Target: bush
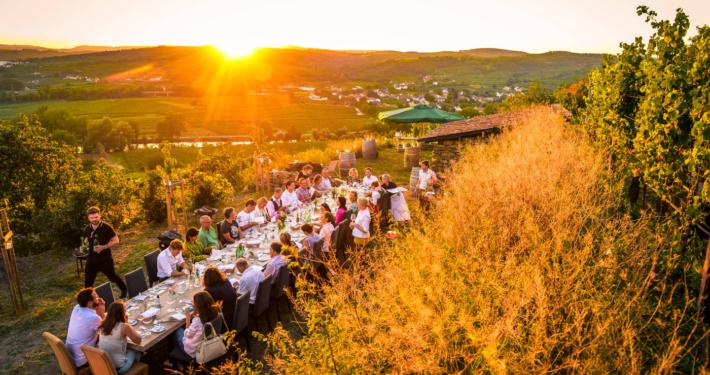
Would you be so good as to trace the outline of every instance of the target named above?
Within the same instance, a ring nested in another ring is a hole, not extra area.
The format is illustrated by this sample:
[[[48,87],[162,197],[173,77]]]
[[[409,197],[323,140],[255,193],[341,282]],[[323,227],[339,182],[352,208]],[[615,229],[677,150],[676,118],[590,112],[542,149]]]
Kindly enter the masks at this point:
[[[187,197],[190,207],[194,209],[204,206],[218,207],[224,200],[232,194],[232,187],[222,175],[218,174],[208,174],[203,172],[191,170],[185,177]]]
[[[155,223],[163,223],[167,217],[167,209],[165,201],[165,189],[162,176],[157,171],[149,171],[141,187],[141,194],[140,198],[143,211],[143,216],[148,222]]]
[[[696,346],[704,330],[695,322],[694,301],[686,296],[684,282],[668,278],[670,271],[656,262],[660,253],[669,251],[663,236],[647,217],[634,222],[621,212],[623,194],[615,176],[609,175],[604,156],[594,151],[591,144],[549,110],[539,110],[530,115],[525,124],[490,141],[467,149],[451,176],[442,204],[447,214],[420,218],[409,234],[366,251],[351,269],[336,268],[337,276],[323,290],[322,298],[309,298],[308,284],[301,283],[296,306],[306,316],[308,333],[296,342],[280,328],[271,335],[269,364],[276,373],[535,373],[555,371],[594,373],[689,372],[704,368],[702,351]]]

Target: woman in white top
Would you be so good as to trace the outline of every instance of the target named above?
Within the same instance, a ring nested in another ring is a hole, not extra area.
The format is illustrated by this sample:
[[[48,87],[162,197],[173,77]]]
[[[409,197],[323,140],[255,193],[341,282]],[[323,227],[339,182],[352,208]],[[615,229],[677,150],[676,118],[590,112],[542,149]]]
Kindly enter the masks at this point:
[[[354,222],[350,222],[350,228],[352,228],[352,233],[356,245],[362,247],[368,243],[370,236],[369,228],[370,226],[371,216],[368,207],[369,203],[367,198],[359,198],[357,201],[358,212]]]
[[[320,221],[321,227],[319,231],[319,237],[323,239],[323,243],[322,250],[324,253],[328,253],[330,248],[331,238],[332,234],[334,230],[335,217],[331,212],[323,210],[320,216]]]
[[[135,344],[141,344],[141,337],[131,325],[126,324],[127,320],[126,311],[124,303],[120,301],[116,301],[110,305],[106,313],[106,316],[99,327],[99,336],[98,347],[110,356],[119,374],[123,374],[127,372],[140,357],[140,353],[127,348],[127,338],[130,338]]]
[[[176,331],[176,341],[177,347],[190,357],[195,359],[198,348],[203,340],[204,322],[212,322],[219,314],[219,310],[212,297],[207,291],[199,291],[193,297],[193,304],[196,314],[191,314],[189,310],[185,310],[185,317],[186,323],[184,328],[182,327]],[[220,335],[220,332],[215,333]]]

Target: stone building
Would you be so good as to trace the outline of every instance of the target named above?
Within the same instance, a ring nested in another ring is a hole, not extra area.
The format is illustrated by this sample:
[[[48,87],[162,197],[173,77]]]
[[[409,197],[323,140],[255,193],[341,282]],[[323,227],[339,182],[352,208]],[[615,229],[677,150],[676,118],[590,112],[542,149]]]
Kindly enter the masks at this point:
[[[468,143],[483,141],[507,127],[513,126],[525,118],[530,109],[505,112],[446,123],[417,139],[423,147],[431,147],[432,153],[431,168],[438,172],[444,172],[450,168],[452,162],[459,158],[463,146]],[[566,118],[570,116],[570,112],[563,107],[557,104],[548,106],[550,110],[557,112]]]

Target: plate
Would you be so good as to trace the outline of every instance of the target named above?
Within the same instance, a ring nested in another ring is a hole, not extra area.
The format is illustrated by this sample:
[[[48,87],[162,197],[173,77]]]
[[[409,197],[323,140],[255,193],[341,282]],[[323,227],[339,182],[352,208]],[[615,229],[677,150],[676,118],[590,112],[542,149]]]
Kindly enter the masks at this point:
[[[164,284],[167,285],[171,285],[175,284],[175,280],[171,279],[168,279],[164,281]]]
[[[134,326],[139,322],[136,319],[132,319],[128,321],[128,323],[130,326]]]
[[[252,246],[258,246],[261,242],[261,241],[257,239],[252,239],[254,240],[248,240],[246,241],[247,245]]]
[[[167,328],[161,325],[156,325],[149,330],[153,333],[160,333],[164,332]]]

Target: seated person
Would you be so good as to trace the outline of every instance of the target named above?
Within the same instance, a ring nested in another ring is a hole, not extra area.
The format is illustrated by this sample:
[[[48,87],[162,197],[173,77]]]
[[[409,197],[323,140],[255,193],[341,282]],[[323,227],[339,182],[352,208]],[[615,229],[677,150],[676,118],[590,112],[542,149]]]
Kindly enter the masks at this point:
[[[356,184],[359,183],[359,179],[358,172],[356,168],[352,168],[348,171],[347,184],[351,186]]]
[[[171,277],[178,277],[186,275],[186,273],[178,269],[184,268],[186,264],[182,256],[183,245],[182,241],[176,239],[171,241],[169,247],[165,249],[158,255],[157,264],[158,267],[157,276],[161,282]]]
[[[356,214],[357,212],[357,207],[358,195],[356,191],[352,190],[348,193],[348,204],[347,208],[350,213],[352,214]]]
[[[379,184],[376,180],[369,186],[371,187],[370,200],[372,206],[379,207],[379,201],[381,197],[381,193],[380,189]]]
[[[274,280],[280,269],[282,267],[288,264],[287,260],[281,255],[282,249],[282,244],[278,242],[272,242],[270,245],[270,253],[271,259],[267,265],[264,271],[264,277],[267,277],[274,274]]]
[[[315,234],[313,226],[307,223],[303,224],[301,228],[306,237],[302,240],[304,248],[308,250],[308,253],[314,257],[313,250],[315,243],[319,241],[320,237],[316,234]]]
[[[291,239],[291,237],[289,233],[285,232],[280,234],[280,242],[282,245],[282,251],[283,249],[288,248],[295,247],[296,245]]]
[[[329,172],[327,169],[323,169],[323,170],[320,175],[321,177],[318,184],[314,186],[316,190],[323,191],[329,190],[333,188],[333,186],[332,181],[330,177]]]
[[[357,216],[354,221],[350,223],[350,225],[356,246],[362,246],[366,245],[370,238],[370,233],[369,229],[371,218],[368,206],[370,205],[366,198],[359,198],[357,202],[358,211]]]
[[[282,203],[281,198],[283,191],[281,188],[276,188],[273,195],[267,204],[266,208],[269,215],[270,219],[274,219],[281,214],[282,211],[284,211]]]
[[[222,247],[233,243],[237,241],[240,237],[240,232],[239,227],[237,223],[237,213],[233,207],[228,207],[224,209],[224,220],[220,224],[218,229],[221,237]]]
[[[293,210],[297,208],[301,204],[297,196],[295,191],[296,185],[295,181],[289,180],[286,185],[286,190],[282,192],[281,199],[281,203],[284,210],[288,212]]]
[[[252,214],[253,221],[257,222],[257,218],[263,218],[263,223],[268,223],[272,220],[267,208],[268,202],[267,197],[259,197],[256,202],[256,207]]]
[[[329,252],[331,239],[334,229],[335,219],[332,213],[328,211],[324,212],[321,212],[320,219],[321,227],[318,234],[319,238],[323,239],[323,245],[322,249],[324,253]]]
[[[228,325],[232,325],[232,320],[237,298],[237,295],[231,283],[217,267],[211,266],[204,271],[203,282],[204,290],[208,292],[216,303],[220,305],[225,319]]]
[[[213,247],[217,249],[221,249],[221,245],[217,231],[212,225],[212,219],[209,215],[204,215],[200,217],[200,227],[198,235],[198,239],[204,246],[209,247]]]
[[[193,304],[195,313],[191,314],[189,310],[185,309],[185,326],[178,329],[175,335],[175,343],[177,348],[191,358],[195,358],[198,349],[203,340],[203,336],[204,323],[213,321],[217,317],[220,312],[213,299],[209,293],[205,291],[198,291],[193,297]]]
[[[186,250],[184,256],[187,260],[194,263],[203,259],[205,255],[209,255],[211,252],[210,248],[206,246],[198,239],[199,231],[195,228],[189,228],[186,234],[186,238],[187,240],[184,244]]]
[[[335,219],[335,224],[337,225],[342,221],[348,217],[346,215],[348,210],[347,205],[347,201],[345,197],[341,196],[340,195],[337,199],[338,203],[338,208],[336,212]]]
[[[238,291],[240,295],[250,292],[250,305],[254,304],[256,300],[259,283],[264,279],[264,275],[261,271],[261,268],[257,266],[250,266],[247,260],[243,258],[239,258],[236,262],[236,269],[243,274],[239,282],[239,289]]]
[[[84,288],[77,293],[76,297],[77,303],[72,311],[69,323],[66,341],[66,345],[76,367],[81,367],[87,364],[87,360],[83,352],[80,348],[84,344],[92,347],[96,347],[98,329],[104,317],[106,308],[104,300],[100,298],[93,288]]]
[[[251,234],[256,232],[258,223],[254,222],[252,214],[256,207],[256,202],[250,199],[246,202],[245,207],[237,216],[237,222],[240,232],[244,234]]]
[[[307,179],[303,178],[299,180],[299,188],[295,191],[297,199],[302,203],[310,203],[312,199],[312,195],[310,191],[309,182]]]
[[[372,174],[372,171],[370,167],[368,167],[364,169],[365,175],[362,180],[362,182],[363,186],[367,187],[371,186],[373,182],[378,182],[378,181],[377,177]]]
[[[99,328],[99,336],[98,347],[109,355],[119,374],[123,374],[129,371],[134,363],[140,359],[140,353],[131,349],[127,349],[128,337],[133,342],[137,344],[141,344],[142,338],[134,328],[127,323],[126,309],[123,301],[116,301],[109,306],[104,319]]]

